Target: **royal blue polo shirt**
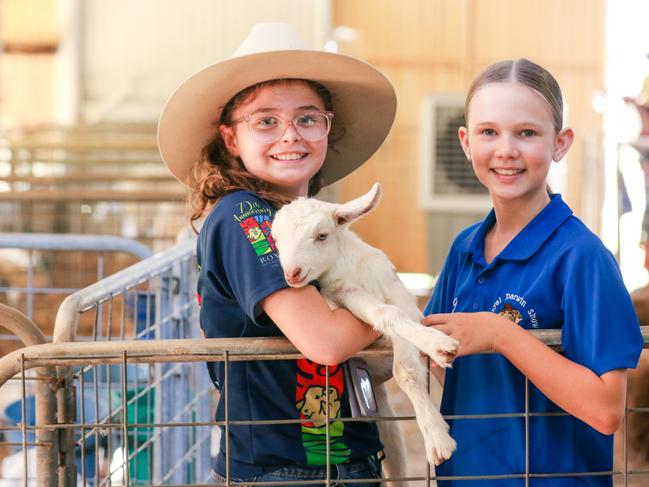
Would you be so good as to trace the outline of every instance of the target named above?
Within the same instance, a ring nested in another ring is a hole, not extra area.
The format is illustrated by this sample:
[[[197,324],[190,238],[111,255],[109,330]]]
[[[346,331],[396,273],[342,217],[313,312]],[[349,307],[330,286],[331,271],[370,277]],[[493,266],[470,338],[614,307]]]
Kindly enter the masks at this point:
[[[325,393],[325,367],[306,359],[296,360],[236,361],[230,363],[227,386],[229,419],[233,421],[304,420],[286,424],[234,424],[229,427],[230,476],[234,479],[245,479],[264,474],[282,467],[298,465],[322,465],[326,463],[327,437],[324,417],[327,405],[322,402],[328,397],[332,422],[329,433],[329,456],[333,464],[355,461],[376,453],[382,448],[376,425],[370,422],[347,422],[336,420],[351,416],[347,389],[341,365],[329,367],[329,397]],[[207,338],[234,337],[270,337],[283,336],[282,332],[263,311],[259,303],[270,294],[287,287],[271,231],[275,210],[268,202],[251,192],[237,191],[222,198],[212,210],[202,226],[198,240],[197,256],[200,267],[198,282],[201,326]],[[216,413],[216,420],[225,420],[225,370],[223,362],[209,362],[207,366],[212,380],[221,393]],[[221,436],[221,445],[213,469],[223,476],[226,471],[226,432]]]
[[[463,230],[454,241],[425,313],[477,312],[488,311],[501,314],[527,329],[561,329],[563,352],[567,358],[590,369],[598,375],[616,369],[635,368],[641,351],[642,340],[638,321],[615,259],[596,236],[575,216],[559,195],[552,195],[551,202],[487,265],[484,256],[485,234],[496,223],[493,209],[483,221]],[[550,477],[558,473],[606,472],[612,470],[613,436],[601,434],[583,422],[566,414],[550,416],[530,416],[529,421],[529,473],[551,475],[547,478],[531,477],[529,485],[536,487],[612,486],[612,476],[575,476],[567,478]],[[447,370],[441,408],[444,415],[520,414],[525,412],[525,377],[500,354],[480,354],[455,359],[452,369]],[[526,430],[524,417],[481,419],[455,419],[448,422],[458,447],[452,458],[436,469],[438,476],[518,475],[526,472]],[[486,480],[438,480],[440,486],[525,486],[525,480],[521,478]],[[563,412],[531,383],[528,388],[530,413]]]

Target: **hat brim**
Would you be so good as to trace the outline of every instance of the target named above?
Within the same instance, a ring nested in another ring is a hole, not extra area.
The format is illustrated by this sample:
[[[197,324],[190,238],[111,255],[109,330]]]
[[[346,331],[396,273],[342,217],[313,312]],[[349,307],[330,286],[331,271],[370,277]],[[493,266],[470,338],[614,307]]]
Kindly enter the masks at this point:
[[[390,82],[380,71],[358,59],[340,54],[307,50],[286,50],[253,54],[234,58],[211,65],[189,77],[172,94],[162,110],[158,126],[158,144],[162,159],[177,179],[187,185],[192,166],[200,159],[203,147],[215,137],[222,108],[236,94],[243,89],[261,82],[276,79],[296,78],[313,80],[325,86],[333,96],[335,132],[343,134],[328,150],[322,172],[326,184],[331,184],[356,169],[374,154],[388,134],[396,114],[396,95]]]

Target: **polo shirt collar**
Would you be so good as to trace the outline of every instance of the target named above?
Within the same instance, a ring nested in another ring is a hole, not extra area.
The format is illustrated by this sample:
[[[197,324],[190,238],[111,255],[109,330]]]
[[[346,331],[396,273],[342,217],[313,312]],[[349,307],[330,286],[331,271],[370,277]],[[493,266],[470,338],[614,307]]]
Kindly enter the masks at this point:
[[[560,194],[553,194],[550,201],[519,233],[494,260],[525,260],[531,257],[557,228],[568,218],[572,215],[572,211],[562,199]],[[461,250],[467,253],[472,253],[475,262],[481,262],[484,266],[484,248],[485,236],[488,231],[495,223],[496,219],[493,208],[483,221],[466,237]]]

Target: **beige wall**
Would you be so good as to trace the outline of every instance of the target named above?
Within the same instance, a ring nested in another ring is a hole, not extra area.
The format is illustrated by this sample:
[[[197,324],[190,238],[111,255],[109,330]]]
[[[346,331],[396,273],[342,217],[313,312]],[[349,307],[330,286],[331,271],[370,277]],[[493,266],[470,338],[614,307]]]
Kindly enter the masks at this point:
[[[191,74],[209,64],[230,57],[255,23],[283,21],[293,24],[309,47],[318,49],[323,46],[330,24],[328,0],[297,1],[293,0],[135,0],[84,0],[84,27],[82,73],[84,90],[81,102],[83,119],[90,120],[156,119],[166,99],[176,86]],[[114,27],[116,23],[120,26],[118,33]]]
[[[53,119],[53,84],[47,81],[53,79],[55,71],[54,61],[60,38],[59,26],[55,15],[54,0],[0,0],[0,43],[3,52],[0,58],[0,124],[15,125],[20,123],[33,124],[48,122]]]
[[[585,144],[601,135],[601,119],[590,107],[594,92],[603,89],[604,70],[605,0],[492,0],[411,0],[396,2],[392,0],[333,0],[333,25],[354,27],[359,33],[358,40],[340,44],[343,52],[361,56],[384,71],[395,84],[399,104],[395,126],[382,149],[370,162],[339,184],[339,197],[343,200],[358,194],[377,179],[384,185],[385,193],[383,203],[376,213],[355,227],[368,241],[385,250],[400,271],[438,271],[430,262],[428,234],[434,238],[437,229],[429,229],[429,216],[417,207],[418,147],[417,131],[420,103],[425,94],[434,92],[449,93],[465,92],[474,76],[490,63],[506,58],[527,57],[545,66],[555,75],[562,86],[569,110],[568,117],[570,124],[577,132],[577,139],[567,161],[567,185],[566,198],[577,214],[581,211],[582,189],[580,184],[584,171],[591,171],[591,162],[583,161]]]
[[[4,51],[0,57],[0,125],[15,126],[68,121],[71,117],[83,122],[155,120],[170,93],[185,77],[207,65],[230,56],[255,22],[291,22],[300,33],[308,46],[315,49],[322,48],[330,30],[330,4],[328,0],[241,0],[0,0],[0,44],[4,44]]]

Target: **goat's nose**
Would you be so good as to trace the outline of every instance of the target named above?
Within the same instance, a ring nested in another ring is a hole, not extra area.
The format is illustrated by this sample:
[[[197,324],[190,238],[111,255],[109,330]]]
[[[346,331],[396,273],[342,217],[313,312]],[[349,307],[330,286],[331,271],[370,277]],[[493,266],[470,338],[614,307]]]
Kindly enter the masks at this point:
[[[289,283],[297,281],[300,274],[301,274],[302,270],[300,267],[294,267],[285,271],[285,276],[287,280]]]

